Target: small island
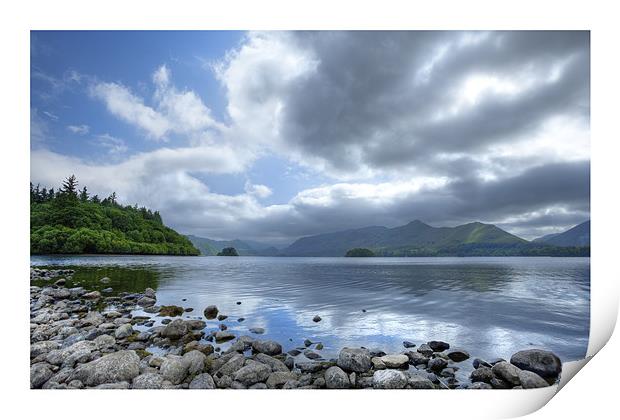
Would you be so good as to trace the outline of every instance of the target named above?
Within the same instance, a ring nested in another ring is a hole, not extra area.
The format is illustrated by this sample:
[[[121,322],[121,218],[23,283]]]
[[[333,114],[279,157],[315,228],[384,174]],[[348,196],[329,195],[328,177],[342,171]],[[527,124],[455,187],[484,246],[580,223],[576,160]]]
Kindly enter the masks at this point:
[[[346,257],[374,257],[375,255],[373,251],[369,249],[365,248],[354,248],[349,250],[348,250],[345,256]]]
[[[219,253],[218,251],[217,256],[239,256],[239,255],[237,251],[234,247],[225,247],[227,248],[223,248]]]

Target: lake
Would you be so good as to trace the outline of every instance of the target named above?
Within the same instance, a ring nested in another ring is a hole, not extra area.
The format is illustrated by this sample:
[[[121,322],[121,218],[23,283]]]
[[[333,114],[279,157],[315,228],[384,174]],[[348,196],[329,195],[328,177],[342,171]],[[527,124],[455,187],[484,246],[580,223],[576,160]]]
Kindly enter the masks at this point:
[[[340,348],[347,346],[379,348],[388,353],[404,351],[402,343],[406,339],[419,345],[430,340],[441,340],[468,351],[472,356],[487,359],[502,357],[507,359],[518,350],[534,347],[554,351],[564,362],[584,358],[588,344],[590,292],[590,258],[497,257],[447,258],[297,258],[275,257],[179,257],[157,256],[32,256],[31,265],[72,267],[77,270],[72,282],[98,290],[112,286],[115,292],[128,291],[142,292],[147,286],[156,289],[158,305],[176,305],[195,308],[185,316],[202,318],[203,308],[214,303],[229,318],[223,322],[237,335],[247,334],[250,327],[266,328],[263,337],[279,341],[286,350],[303,345],[305,339],[322,342],[325,347],[320,353],[327,358],[336,356]],[[207,331],[215,330],[220,322],[208,320]],[[107,285],[98,281],[105,275],[112,279]],[[462,373],[471,370],[471,359],[459,365],[468,366]],[[323,321],[316,323],[311,319],[318,314]],[[246,321],[236,322],[242,316]]]

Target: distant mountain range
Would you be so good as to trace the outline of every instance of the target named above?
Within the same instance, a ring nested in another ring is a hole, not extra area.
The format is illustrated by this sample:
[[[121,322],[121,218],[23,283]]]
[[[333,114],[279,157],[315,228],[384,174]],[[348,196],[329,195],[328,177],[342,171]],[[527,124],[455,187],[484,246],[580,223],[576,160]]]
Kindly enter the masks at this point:
[[[220,241],[188,235],[188,239],[205,255],[215,255],[225,247],[235,247],[240,255],[253,256],[343,256],[352,248],[368,248],[377,256],[573,256],[589,256],[589,221],[560,234],[548,235],[530,242],[509,233],[494,225],[475,222],[453,227],[433,227],[417,219],[403,226],[389,228],[382,226],[374,226],[316,235],[300,238],[287,247],[278,249],[268,244],[247,240]]]
[[[590,221],[588,220],[564,232],[560,233],[547,235],[533,240],[533,242],[565,247],[573,246],[576,247],[590,246]]]
[[[238,239],[226,241],[224,240],[216,240],[190,235],[185,235],[195,247],[199,249],[202,255],[212,256],[215,255],[224,248],[230,247],[234,247],[240,256],[273,256],[278,255],[279,251],[278,249],[270,245],[255,241],[249,240],[242,240]]]

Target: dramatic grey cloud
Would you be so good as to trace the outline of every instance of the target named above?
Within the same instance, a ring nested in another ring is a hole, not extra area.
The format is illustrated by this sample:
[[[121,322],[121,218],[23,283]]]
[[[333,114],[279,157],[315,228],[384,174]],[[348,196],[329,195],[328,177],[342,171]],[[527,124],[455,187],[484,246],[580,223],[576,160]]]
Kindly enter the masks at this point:
[[[496,224],[527,239],[568,228],[590,217],[590,52],[588,31],[412,32],[326,32],[253,32],[211,68],[226,94],[226,117],[220,122],[194,90],[175,88],[173,72],[165,64],[153,71],[154,103],[121,83],[96,80],[89,90],[90,98],[104,103],[109,113],[141,130],[147,138],[165,140],[170,133],[188,136],[189,146],[175,148],[171,142],[153,151],[137,153],[120,162],[101,165],[43,150],[33,150],[33,180],[57,184],[59,178],[72,171],[94,191],[116,190],[122,199],[160,209],[165,221],[182,232],[218,238],[242,237],[284,244],[301,236],[369,225],[395,226],[418,218],[434,225],[453,225],[476,220]],[[264,199],[278,194],[267,179],[255,184],[248,175],[260,157],[273,156],[303,167],[315,186],[299,190],[292,198],[268,205]],[[246,175],[244,192],[216,192],[196,174]],[[39,117],[36,121],[35,140],[45,135]],[[119,142],[106,142],[111,147],[121,147]]]

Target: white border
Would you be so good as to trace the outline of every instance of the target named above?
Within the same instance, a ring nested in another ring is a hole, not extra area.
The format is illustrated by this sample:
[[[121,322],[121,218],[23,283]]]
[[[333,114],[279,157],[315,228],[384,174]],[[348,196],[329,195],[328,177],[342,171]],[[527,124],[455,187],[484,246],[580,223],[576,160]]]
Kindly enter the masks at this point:
[[[28,391],[28,315],[27,311],[28,223],[28,198],[25,185],[29,175],[29,29],[592,29],[592,151],[592,234],[593,238],[591,336],[588,355],[596,354],[609,338],[617,319],[618,273],[614,259],[618,251],[618,203],[616,182],[618,178],[617,100],[619,67],[616,40],[620,39],[616,12],[591,2],[559,1],[436,1],[420,3],[385,0],[373,3],[317,0],[311,2],[266,0],[254,1],[111,1],[55,1],[26,1],[4,7],[2,18],[2,116],[2,177],[3,181],[2,222],[3,335],[0,361],[5,412],[67,419],[87,416],[93,419],[119,417],[242,416],[300,419],[342,415],[359,418],[389,418],[397,416],[457,416],[461,418],[493,418],[525,414],[542,406],[553,395],[554,389],[524,391],[402,392],[351,391],[347,392],[200,392],[44,392]],[[562,398],[563,405],[553,404],[531,417],[578,413],[584,400],[613,410],[615,391],[605,386],[595,387],[581,381],[579,376],[559,394],[558,402],[565,393],[573,398]],[[602,382],[615,380],[597,360],[598,356],[589,364],[599,365],[598,376],[591,379]],[[565,368],[578,370],[578,363]]]

